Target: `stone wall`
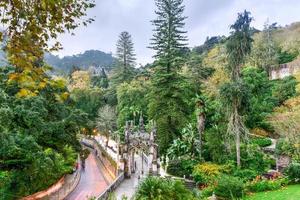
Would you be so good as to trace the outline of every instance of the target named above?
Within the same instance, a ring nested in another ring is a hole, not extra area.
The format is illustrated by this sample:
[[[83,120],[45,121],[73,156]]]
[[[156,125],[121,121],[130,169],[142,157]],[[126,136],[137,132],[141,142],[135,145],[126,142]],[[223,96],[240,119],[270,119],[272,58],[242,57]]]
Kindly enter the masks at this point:
[[[270,70],[270,79],[273,80],[277,79],[281,79],[285,77],[293,75],[299,72],[300,72],[300,58],[297,59],[289,63],[283,64],[276,66],[272,66]]]
[[[77,185],[80,179],[80,173],[78,169],[77,171],[72,174],[69,174],[64,176],[56,183],[47,189],[26,197],[25,197],[20,200],[60,200],[64,199],[67,195],[71,193]]]

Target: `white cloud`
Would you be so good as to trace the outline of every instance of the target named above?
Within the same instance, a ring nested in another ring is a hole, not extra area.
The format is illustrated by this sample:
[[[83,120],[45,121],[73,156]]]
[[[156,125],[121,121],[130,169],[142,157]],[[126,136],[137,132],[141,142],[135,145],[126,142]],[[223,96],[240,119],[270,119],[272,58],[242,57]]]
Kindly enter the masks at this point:
[[[153,50],[148,49],[153,27],[149,21],[155,18],[154,11],[154,0],[96,0],[97,7],[88,12],[90,16],[96,16],[96,21],[87,27],[82,27],[75,31],[76,36],[64,35],[59,38],[65,48],[58,55],[69,55],[79,53],[91,49],[97,49],[108,52],[114,52],[119,33],[125,30],[132,34],[138,59],[137,62],[145,64],[152,61]],[[207,36],[228,34],[229,30],[229,25],[233,23],[238,13],[246,9],[252,12],[255,20],[252,24],[257,28],[261,28],[268,17],[271,22],[277,22],[282,25],[284,25],[300,20],[299,12],[300,4],[300,0],[270,0],[184,0],[186,6],[185,15],[189,17],[186,22],[186,30],[188,31],[189,45],[194,46],[203,43]]]

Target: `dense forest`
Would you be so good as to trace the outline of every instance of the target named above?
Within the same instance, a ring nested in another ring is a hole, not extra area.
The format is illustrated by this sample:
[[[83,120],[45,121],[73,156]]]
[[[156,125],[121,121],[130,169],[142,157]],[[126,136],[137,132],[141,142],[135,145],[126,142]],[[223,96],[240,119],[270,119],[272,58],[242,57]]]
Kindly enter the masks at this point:
[[[298,60],[300,53],[300,22],[283,27],[267,21],[262,31],[252,27],[253,17],[250,11],[245,10],[237,14],[236,21],[231,22],[229,35],[208,37],[203,45],[191,47],[187,45],[188,39],[185,27],[185,8],[183,0],[156,0],[156,18],[152,21],[153,33],[149,46],[155,53],[153,63],[140,67],[135,66],[137,57],[134,46],[134,39],[128,31],[121,32],[115,46],[115,57],[100,51],[91,50],[79,55],[60,58],[51,54],[51,50],[59,50],[60,44],[48,47],[49,38],[56,39],[58,33],[65,29],[71,32],[78,26],[77,19],[85,26],[94,19],[86,19],[86,11],[94,6],[94,2],[87,0],[58,0],[55,4],[50,1],[34,4],[33,8],[20,0],[16,7],[0,4],[0,9],[7,14],[0,22],[8,26],[7,43],[5,50],[8,64],[0,67],[0,194],[5,199],[16,199],[39,191],[48,187],[64,175],[72,172],[77,156],[82,150],[78,140],[81,135],[95,135],[95,130],[108,138],[124,140],[124,126],[127,121],[132,121],[133,125],[138,128],[140,115],[144,118],[147,131],[152,121],[156,123],[160,163],[169,175],[194,180],[198,187],[193,191],[187,190],[180,181],[174,181],[157,177],[149,177],[142,182],[138,188],[135,196],[136,200],[149,199],[206,199],[213,195],[226,199],[240,199],[252,193],[279,189],[290,184],[299,184],[300,176],[300,73],[291,74],[281,79],[270,80],[271,69],[277,69],[283,64]],[[288,157],[289,163],[281,169],[278,160],[282,157]],[[49,72],[49,65],[59,72],[52,76]],[[41,16],[37,23],[32,18],[38,12]],[[96,72],[90,69],[91,66],[102,67]],[[70,10],[61,9],[60,4],[66,5]],[[264,178],[267,173],[272,178]],[[54,18],[59,14],[64,17]],[[19,13],[23,8],[25,13]]]
[[[70,56],[66,56],[62,58],[60,58],[51,54],[46,54],[45,57],[45,62],[54,68],[55,69],[53,71],[57,74],[69,74],[74,68],[78,68],[83,70],[87,70],[91,66],[104,68],[105,70],[110,71],[112,68],[114,64],[114,59],[111,54],[105,53],[101,51],[95,50],[89,50],[81,54]]]

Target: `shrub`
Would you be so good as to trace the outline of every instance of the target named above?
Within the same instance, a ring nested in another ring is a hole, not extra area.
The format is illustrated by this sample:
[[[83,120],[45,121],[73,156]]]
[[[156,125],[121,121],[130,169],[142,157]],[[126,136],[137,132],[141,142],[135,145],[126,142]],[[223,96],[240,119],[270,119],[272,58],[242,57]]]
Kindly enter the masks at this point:
[[[285,173],[292,182],[296,183],[300,182],[300,163],[292,163],[286,168]]]
[[[196,165],[193,171],[193,175],[194,179],[197,183],[201,185],[205,185],[212,184],[220,174],[222,169],[222,166],[220,165],[209,163],[202,163],[204,164],[200,164]]]
[[[218,180],[217,186],[216,186],[215,190],[215,194],[218,196],[226,198],[231,198],[233,199],[242,197],[244,192],[244,186],[242,180],[236,177],[226,175],[222,175]]]
[[[172,160],[168,162],[167,173],[168,173],[175,176],[182,177],[186,176],[187,178],[191,178],[191,175],[194,167],[197,163],[198,162],[192,159],[175,159],[177,160]]]
[[[275,180],[260,179],[256,179],[251,182],[247,184],[247,190],[251,192],[259,192],[268,191],[277,190],[281,188],[283,186],[287,184],[287,180],[283,178]]]
[[[251,169],[256,171],[260,173],[264,172],[266,169],[270,169],[271,166],[274,162],[272,158],[266,154],[262,152],[260,148],[256,145],[251,144],[249,145],[242,145],[241,148],[241,165],[246,169]],[[236,159],[235,156],[234,159]]]
[[[276,154],[281,155],[287,155],[292,156],[294,151],[293,145],[286,140],[287,139],[282,138],[278,140],[276,146]]]
[[[237,177],[244,181],[245,182],[252,180],[260,174],[257,171],[249,169],[235,169],[233,173],[233,176]]]
[[[279,105],[280,105],[286,100],[296,95],[296,85],[298,84],[297,81],[294,77],[289,76],[289,77],[282,78],[284,79],[274,81],[273,92],[273,97],[275,98]]]
[[[271,145],[272,144],[272,140],[269,138],[254,138],[250,140],[252,141],[251,142],[254,144],[256,144],[261,147],[266,147]]]
[[[139,186],[135,196],[135,200],[155,199],[174,200],[190,199],[194,199],[192,192],[185,188],[184,184],[180,181],[176,181],[157,177],[147,177]]]
[[[209,186],[201,190],[201,195],[200,196],[205,199],[205,197],[207,197],[212,196],[213,192],[214,192],[215,188],[214,186]]]

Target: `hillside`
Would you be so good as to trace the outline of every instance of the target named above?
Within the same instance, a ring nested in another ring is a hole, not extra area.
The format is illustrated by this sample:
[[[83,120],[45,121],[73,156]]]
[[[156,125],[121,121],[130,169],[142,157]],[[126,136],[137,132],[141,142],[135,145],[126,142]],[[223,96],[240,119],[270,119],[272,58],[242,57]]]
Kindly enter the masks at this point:
[[[281,28],[280,28],[277,30],[275,30],[273,36],[278,45],[285,51],[289,52],[290,53],[294,53],[299,55],[300,49],[300,22],[296,22]]]
[[[77,67],[81,69],[86,70],[91,66],[99,66],[104,68],[108,71],[110,71],[114,62],[114,57],[113,59],[112,54],[105,53],[101,51],[97,50],[88,50],[81,54],[79,54],[71,56],[66,56],[62,58],[60,58],[51,54],[46,54],[45,57],[45,61],[54,68],[55,71],[59,73],[69,73],[72,69],[73,67]]]

